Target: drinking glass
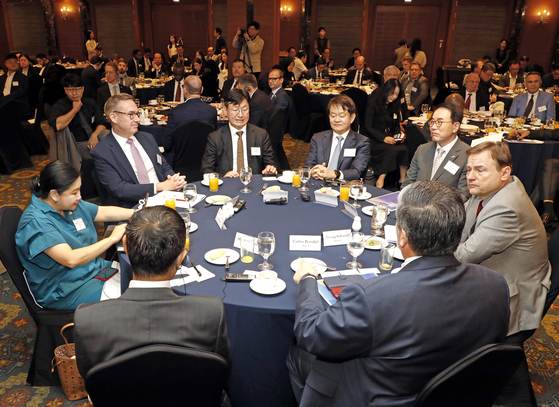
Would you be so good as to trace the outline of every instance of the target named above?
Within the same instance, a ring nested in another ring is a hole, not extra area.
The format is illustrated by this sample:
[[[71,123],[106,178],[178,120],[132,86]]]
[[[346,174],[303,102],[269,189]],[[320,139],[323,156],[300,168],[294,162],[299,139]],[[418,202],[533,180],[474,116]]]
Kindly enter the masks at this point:
[[[311,170],[310,166],[304,165],[300,170],[300,178],[303,184],[303,186],[298,190],[301,191],[309,191],[309,189],[306,185],[310,178]]]
[[[383,270],[391,270],[393,266],[393,261],[396,245],[393,243],[386,241],[382,243],[379,264],[379,268]]]
[[[381,236],[384,234],[383,230],[383,226],[387,219],[388,215],[388,209],[387,205],[383,204],[378,204],[373,207],[372,212],[371,225],[372,229],[371,234],[377,236]]]
[[[251,236],[244,236],[240,238],[241,254],[241,261],[244,263],[251,263],[254,259],[254,238]]]
[[[427,112],[429,112],[430,108],[429,104],[423,104],[421,105],[421,109],[424,118],[427,118]]]
[[[176,210],[176,204],[174,195],[172,193],[168,193],[164,195],[165,201],[164,205],[170,208]]]
[[[139,108],[140,106],[140,99],[134,99],[134,101],[137,107]]]
[[[187,231],[189,231],[191,226],[191,221],[189,213],[185,212],[181,212],[180,215],[184,222],[186,227]]]
[[[258,268],[262,270],[269,270],[273,268],[272,264],[268,263],[268,258],[274,253],[275,247],[275,238],[273,232],[260,232],[257,239],[258,249],[259,254],[264,258],[264,262],[258,265]]]
[[[157,102],[158,104],[162,104],[164,101],[164,95],[157,95]]]
[[[495,131],[495,124],[493,120],[494,119],[489,118],[484,122],[484,126],[487,131],[488,134]]]
[[[352,232],[350,236],[349,240],[347,244],[347,248],[349,253],[353,258],[352,262],[347,262],[346,266],[351,269],[357,269],[363,266],[357,262],[357,257],[363,253],[364,249],[364,234],[360,232]]]
[[[357,203],[357,199],[364,195],[364,189],[363,180],[361,179],[359,180],[351,181],[350,185],[351,191],[352,196],[353,195],[354,200],[353,207],[357,209],[361,207],[362,206]]]
[[[252,178],[252,169],[249,167],[242,167],[240,171],[240,179],[243,184],[244,184],[244,188],[239,191],[242,193],[249,193],[252,191],[246,186],[251,182]]]
[[[196,200],[197,196],[197,192],[196,185],[194,184],[186,184],[183,189],[184,197],[185,201],[189,203],[189,207],[185,211],[189,213],[194,213],[198,211],[194,208],[192,208],[192,203]]]
[[[297,188],[301,187],[300,170],[301,169],[295,169],[294,172],[292,180],[292,187],[296,187]]]

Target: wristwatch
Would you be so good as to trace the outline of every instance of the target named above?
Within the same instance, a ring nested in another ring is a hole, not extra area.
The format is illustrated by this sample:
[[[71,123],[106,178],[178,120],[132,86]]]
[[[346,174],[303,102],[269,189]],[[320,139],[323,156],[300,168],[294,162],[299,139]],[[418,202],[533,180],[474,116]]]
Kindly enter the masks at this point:
[[[339,170],[334,170],[335,174],[335,179],[340,179],[341,173]]]
[[[312,277],[316,280],[317,280],[317,276],[311,273],[306,273],[302,275],[299,281],[301,281],[307,277]]]

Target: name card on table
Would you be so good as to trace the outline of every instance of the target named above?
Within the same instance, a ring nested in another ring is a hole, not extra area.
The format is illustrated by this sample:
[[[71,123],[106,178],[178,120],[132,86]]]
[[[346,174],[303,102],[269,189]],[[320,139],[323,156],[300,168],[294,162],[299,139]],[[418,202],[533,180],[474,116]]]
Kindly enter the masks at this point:
[[[353,219],[354,218],[359,215],[358,214],[356,208],[348,202],[346,201],[344,201],[344,206],[346,213],[349,216]]]
[[[314,194],[315,196],[315,203],[324,205],[332,207],[337,207],[338,205],[338,197],[334,195],[330,194],[325,194],[321,192],[319,191],[321,190],[315,190]]]
[[[263,202],[267,202],[271,200],[284,198],[288,200],[288,191],[283,190],[275,191],[266,191],[266,190],[262,192]]]
[[[324,246],[346,245],[348,241],[351,234],[351,229],[343,229],[345,230],[323,231]]]
[[[218,212],[215,219],[218,226],[221,230],[225,230],[228,228],[225,226],[225,222],[226,218],[225,215],[222,211],[218,211]]]
[[[290,235],[289,239],[289,251],[321,251],[321,235]]]
[[[258,252],[257,247],[257,239],[258,238],[238,232],[237,232],[235,236],[234,241],[233,247],[240,249],[241,249],[241,238],[244,237],[250,237],[253,239],[254,243],[254,253],[256,253]]]

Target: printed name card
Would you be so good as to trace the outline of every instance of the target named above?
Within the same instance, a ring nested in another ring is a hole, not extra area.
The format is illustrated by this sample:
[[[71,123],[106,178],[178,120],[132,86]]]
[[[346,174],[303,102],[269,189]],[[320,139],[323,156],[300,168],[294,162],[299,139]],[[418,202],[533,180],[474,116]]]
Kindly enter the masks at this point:
[[[278,190],[280,191],[264,191],[262,192],[263,202],[267,202],[271,200],[279,199],[284,198],[288,199],[288,191],[282,190]]]
[[[346,201],[344,201],[344,208],[349,217],[349,215],[351,215],[350,217],[354,218],[359,215],[358,214],[356,208],[348,202]]]
[[[343,230],[323,231],[324,246],[346,245],[349,239],[351,233],[351,229],[345,229]]]
[[[337,207],[338,203],[338,197],[335,195],[322,193],[319,189],[314,191],[315,199],[315,203],[324,205],[332,207]]]
[[[321,251],[321,235],[290,235],[289,239],[289,251]]]

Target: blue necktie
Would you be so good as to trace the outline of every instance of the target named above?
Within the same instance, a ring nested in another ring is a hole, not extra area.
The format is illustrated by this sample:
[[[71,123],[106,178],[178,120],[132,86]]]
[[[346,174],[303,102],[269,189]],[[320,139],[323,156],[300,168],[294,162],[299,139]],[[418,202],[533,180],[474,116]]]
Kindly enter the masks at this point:
[[[335,137],[337,138],[338,142],[334,150],[334,152],[330,161],[328,165],[328,169],[332,170],[336,170],[338,165],[338,161],[340,156],[341,150],[341,143],[344,137],[340,136]]]

